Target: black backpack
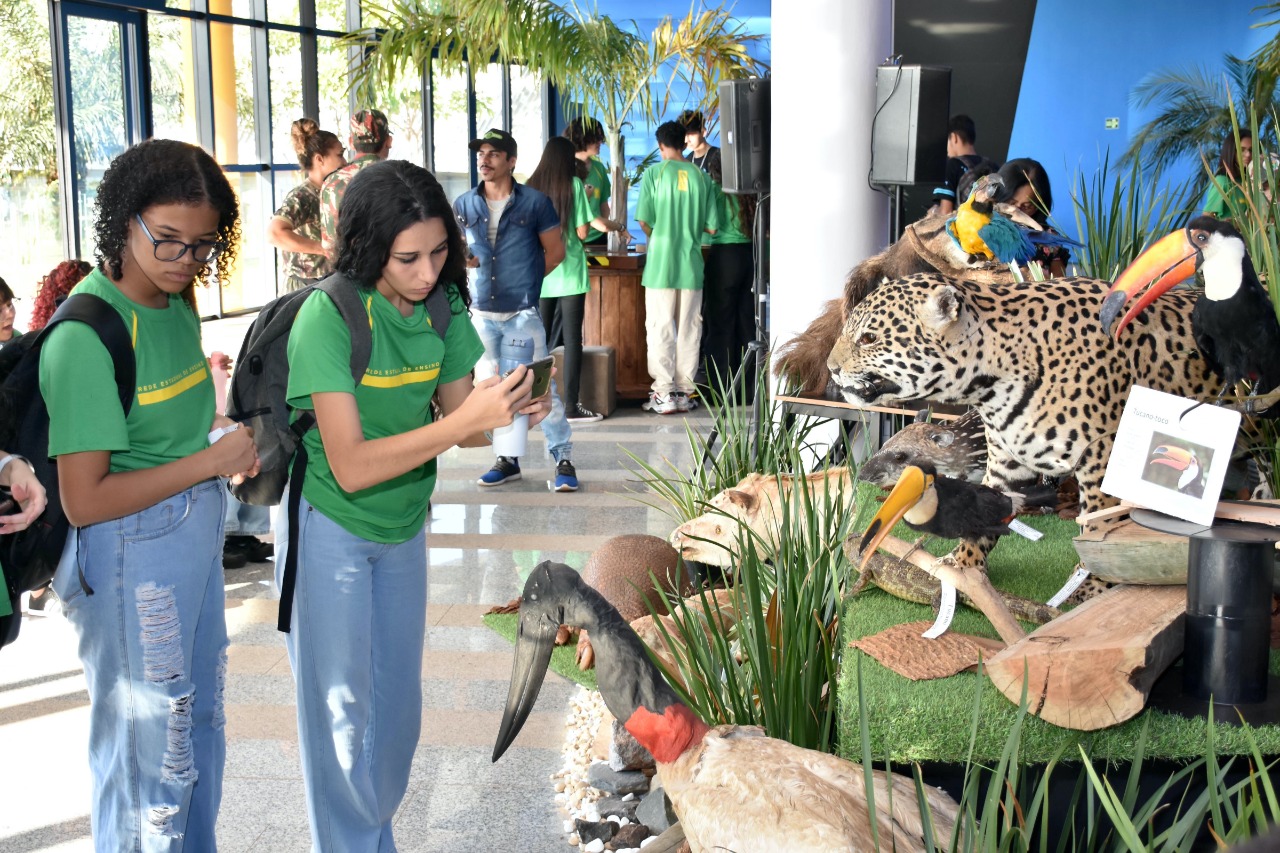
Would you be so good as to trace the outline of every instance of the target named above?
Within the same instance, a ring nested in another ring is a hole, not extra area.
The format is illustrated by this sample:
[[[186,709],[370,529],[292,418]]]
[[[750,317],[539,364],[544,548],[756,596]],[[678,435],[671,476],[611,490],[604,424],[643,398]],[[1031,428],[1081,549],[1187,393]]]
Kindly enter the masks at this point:
[[[129,332],[118,312],[106,301],[92,294],[78,293],[67,298],[40,332],[26,335],[0,349],[0,449],[23,456],[30,462],[47,494],[47,506],[43,514],[27,529],[0,537],[0,560],[13,613],[0,619],[0,647],[16,639],[20,627],[19,598],[22,593],[41,588],[51,580],[58,565],[70,527],[61,503],[56,462],[48,457],[49,416],[39,385],[40,352],[51,330],[63,321],[85,322],[98,334],[112,359],[119,396],[126,417],[130,411],[135,393],[135,360]],[[81,576],[80,582],[86,594],[94,594]]]
[[[261,473],[230,488],[236,499],[248,504],[270,506],[279,504],[287,484],[289,488],[288,516],[289,524],[287,555],[281,583],[278,630],[289,633],[297,564],[297,520],[308,457],[301,438],[315,426],[314,412],[306,411],[291,423],[287,391],[289,371],[287,352],[289,334],[301,306],[315,289],[325,292],[335,304],[351,335],[351,367],[352,376],[358,385],[368,366],[372,345],[369,319],[356,284],[339,272],[315,284],[282,295],[265,306],[249,328],[236,361],[228,394],[227,414],[231,419],[253,426]],[[425,305],[433,328],[443,341],[451,316],[451,308],[445,284],[432,288]]]

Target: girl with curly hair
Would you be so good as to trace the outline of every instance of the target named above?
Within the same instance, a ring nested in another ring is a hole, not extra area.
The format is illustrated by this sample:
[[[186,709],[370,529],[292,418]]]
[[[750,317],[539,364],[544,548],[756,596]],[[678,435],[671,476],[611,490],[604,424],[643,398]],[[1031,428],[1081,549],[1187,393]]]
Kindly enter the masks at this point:
[[[148,140],[125,151],[110,164],[98,188],[96,231],[98,265],[74,290],[99,298],[118,313],[134,344],[137,389],[127,415],[118,396],[113,364],[103,343],[88,325],[68,322],[54,327],[40,355],[40,387],[49,411],[49,455],[56,457],[62,504],[73,529],[52,585],[77,633],[90,697],[89,761],[94,782],[92,833],[97,850],[213,850],[225,754],[223,694],[227,644],[220,551],[226,490],[218,478],[255,474],[258,464],[251,431],[215,414],[213,385],[201,346],[199,317],[183,294],[216,269],[225,277],[236,260],[240,217],[234,193],[213,158],[196,146],[169,140]]]
[[[453,446],[486,446],[485,430],[511,423],[518,412],[537,422],[549,411],[548,397],[531,403],[532,374],[525,368],[473,384],[472,369],[485,350],[469,318],[462,235],[442,187],[427,170],[404,161],[381,161],[358,172],[346,189],[337,226],[337,269],[361,295],[372,330],[372,354],[363,381],[352,381],[350,336],[334,302],[322,291],[313,291],[298,312],[288,340],[288,403],[294,409],[314,411],[317,427],[303,436],[308,462],[298,513],[296,585],[287,647],[296,685],[301,757],[314,851],[396,850],[391,823],[405,792],[422,719],[421,672],[427,598],[425,518],[436,475],[436,457]],[[435,287],[446,288],[453,315],[443,340],[431,327],[424,301]],[[287,558],[288,499],[277,518],[277,581],[281,583]],[[437,397],[444,417],[433,420],[432,398]]]
[[[34,302],[30,327],[32,333],[44,328],[61,302],[83,278],[92,271],[93,266],[84,260],[75,259],[61,262],[41,280]]]

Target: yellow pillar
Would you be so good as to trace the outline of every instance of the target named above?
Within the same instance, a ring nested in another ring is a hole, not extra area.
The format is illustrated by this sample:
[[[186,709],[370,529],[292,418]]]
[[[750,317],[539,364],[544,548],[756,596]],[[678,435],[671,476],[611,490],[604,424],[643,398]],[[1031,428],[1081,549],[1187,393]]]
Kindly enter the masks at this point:
[[[214,156],[221,165],[239,163],[236,70],[236,59],[232,24],[210,23],[210,50],[213,97]],[[223,304],[231,310],[244,305],[241,271],[237,268],[233,274],[220,282]],[[232,0],[209,0],[209,13],[232,15]],[[214,293],[206,292],[199,295],[202,311],[210,311],[218,304]],[[238,197],[242,194],[238,173],[228,176]]]

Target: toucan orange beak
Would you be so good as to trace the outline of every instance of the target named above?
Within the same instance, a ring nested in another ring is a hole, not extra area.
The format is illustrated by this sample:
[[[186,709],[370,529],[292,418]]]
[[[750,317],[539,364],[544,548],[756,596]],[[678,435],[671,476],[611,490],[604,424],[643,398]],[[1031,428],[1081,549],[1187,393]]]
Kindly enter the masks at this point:
[[[917,466],[907,466],[889,495],[880,507],[864,534],[860,544],[862,560],[859,570],[864,571],[868,562],[880,543],[892,529],[921,498],[933,482],[933,478]]]
[[[1192,277],[1202,261],[1201,253],[1192,242],[1189,231],[1185,227],[1161,239],[1147,249],[1116,279],[1103,304],[1100,315],[1104,333],[1110,334],[1115,324],[1114,334],[1117,339],[1126,326],[1145,308],[1174,286]],[[1127,302],[1144,287],[1145,289],[1116,325],[1116,317]]]
[[[1180,470],[1186,470],[1194,460],[1194,456],[1188,451],[1179,447],[1162,446],[1155,449],[1154,455],[1158,455],[1162,458],[1154,458],[1147,464],[1160,464]]]

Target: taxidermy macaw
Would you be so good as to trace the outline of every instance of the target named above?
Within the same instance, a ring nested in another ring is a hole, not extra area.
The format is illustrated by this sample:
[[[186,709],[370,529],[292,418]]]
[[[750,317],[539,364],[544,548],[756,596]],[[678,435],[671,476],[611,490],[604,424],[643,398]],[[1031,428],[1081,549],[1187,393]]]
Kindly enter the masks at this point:
[[[535,567],[524,587],[509,696],[493,755],[495,762],[511,744],[531,712],[544,679],[560,624],[588,629],[596,652],[599,690],[609,710],[654,757],[658,774],[694,852],[731,850],[740,853],[771,853],[775,851],[816,851],[848,853],[878,849],[924,852],[936,845],[947,849],[960,810],[944,791],[923,787],[934,844],[928,844],[915,784],[909,778],[879,770],[873,772],[874,814],[869,806],[863,766],[766,736],[758,726],[707,725],[675,693],[648,656],[640,639],[615,608],[568,566],[547,561]]]
[[[996,173],[977,179],[968,198],[947,221],[947,230],[962,250],[975,257],[979,256],[1005,263],[1013,262],[1024,264],[1033,259],[1040,245],[1083,245],[1076,241],[1039,228],[1024,227],[995,211],[995,199],[1003,192],[1004,182]]]

